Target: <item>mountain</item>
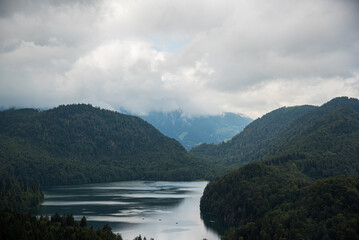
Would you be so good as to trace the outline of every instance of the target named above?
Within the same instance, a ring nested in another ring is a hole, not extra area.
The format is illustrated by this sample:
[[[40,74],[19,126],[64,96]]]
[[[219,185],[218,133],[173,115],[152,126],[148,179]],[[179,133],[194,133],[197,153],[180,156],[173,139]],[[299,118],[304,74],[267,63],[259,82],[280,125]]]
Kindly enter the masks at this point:
[[[359,100],[343,97],[332,100],[325,104],[297,117],[290,125],[263,147],[256,152],[254,157],[248,157],[257,163],[250,163],[208,184],[201,199],[201,211],[205,214],[211,214],[235,226],[224,235],[222,239],[359,239],[359,230],[359,176]]]
[[[157,128],[165,135],[174,138],[178,141],[188,150],[197,145],[203,143],[219,143],[230,139],[235,135],[242,131],[252,120],[249,118],[239,114],[229,113],[225,113],[221,115],[209,116],[193,117],[189,118],[184,116],[181,111],[174,111],[169,113],[153,112],[147,115],[139,116]]]
[[[174,140],[165,136],[152,126],[138,117],[126,115],[111,111],[95,108],[90,105],[81,104],[62,106],[44,111],[40,111],[32,109],[12,109],[0,112],[0,175],[6,178],[13,179],[24,183],[37,182],[44,185],[53,185],[139,179],[154,180],[190,180],[202,178],[207,167],[188,154],[181,144]]]
[[[268,161],[282,163],[295,159],[295,163],[299,170],[311,178],[316,179],[344,174],[355,175],[359,174],[359,99],[341,97],[332,100],[313,111],[297,119],[290,128],[287,129],[273,141],[260,151],[260,155]]]
[[[317,107],[305,105],[307,106],[283,107],[266,114],[262,117],[257,119],[252,122],[241,132],[235,136],[229,141],[219,144],[202,144],[191,149],[190,153],[196,157],[204,159],[207,161],[228,165],[242,165],[247,162],[251,161],[255,161],[254,157],[257,152],[269,144],[292,124],[297,118],[310,112]]]
[[[233,228],[230,229],[220,238],[225,240],[240,239],[254,240],[259,239],[271,239],[275,240],[286,239],[358,239],[359,235],[359,225],[358,221],[359,217],[359,177],[347,176],[339,176],[321,179],[302,187],[298,186],[293,178],[289,178],[277,171],[281,175],[266,175],[265,179],[270,181],[266,183],[262,181],[251,184],[249,189],[244,186],[245,181],[241,181],[239,187],[245,187],[240,191],[246,195],[235,195],[226,198],[225,202],[221,204],[222,199],[218,199],[215,206],[221,210],[223,206],[227,206],[226,210],[230,208],[228,199],[232,199],[234,203],[236,198],[240,200],[236,205],[231,205],[237,207],[237,211],[232,213],[239,222],[235,223]],[[225,185],[218,185],[216,189],[222,189]],[[237,192],[230,191],[231,194],[237,194]],[[273,188],[273,184],[278,185]],[[224,193],[228,196],[230,193]]]

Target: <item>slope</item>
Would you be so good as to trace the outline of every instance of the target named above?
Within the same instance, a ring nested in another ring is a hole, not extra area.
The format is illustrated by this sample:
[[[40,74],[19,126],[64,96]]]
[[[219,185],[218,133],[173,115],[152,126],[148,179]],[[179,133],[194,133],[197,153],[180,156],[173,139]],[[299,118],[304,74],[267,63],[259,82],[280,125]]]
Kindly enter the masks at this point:
[[[299,170],[311,178],[316,179],[343,174],[354,175],[359,174],[359,99],[339,98],[335,98],[314,111],[297,119],[290,128],[287,129],[263,149],[261,149],[260,156],[265,156],[265,159],[276,164],[281,164],[291,160],[295,162]]]
[[[208,184],[201,200],[201,212],[208,214],[212,214],[238,227],[225,234],[224,239],[293,239],[340,239],[347,235],[355,239],[359,237],[358,224],[359,209],[357,205],[359,197],[358,191],[359,187],[359,159],[358,155],[359,143],[359,100],[342,97],[334,99],[320,107],[313,110],[295,120],[292,124],[262,149],[252,160],[263,160],[260,162],[248,164],[233,172]],[[329,226],[342,226],[333,228]]]
[[[313,106],[297,106],[295,107],[285,107],[275,110],[252,122],[240,133],[233,137],[230,141],[216,145],[214,144],[202,144],[191,149],[190,153],[196,157],[204,159],[204,161],[227,165],[242,165],[249,161],[253,161],[253,155],[260,149],[264,148],[284,131],[298,118],[317,108]]]
[[[2,176],[22,182],[37,182],[44,185],[55,184],[66,184],[107,181],[139,179],[174,180],[187,180],[200,178],[203,176],[201,170],[206,168],[187,153],[183,147],[175,140],[164,136],[156,129],[140,118],[81,104],[75,105],[62,106],[42,112],[32,109],[7,110],[0,113],[0,172]]]

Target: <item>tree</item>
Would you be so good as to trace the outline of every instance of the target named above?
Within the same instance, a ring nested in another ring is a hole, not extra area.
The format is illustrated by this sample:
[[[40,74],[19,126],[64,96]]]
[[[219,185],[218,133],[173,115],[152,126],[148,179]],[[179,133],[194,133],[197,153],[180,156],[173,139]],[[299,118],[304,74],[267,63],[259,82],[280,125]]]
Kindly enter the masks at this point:
[[[87,227],[87,220],[85,216],[83,216],[80,222],[80,227],[85,228],[83,227]]]

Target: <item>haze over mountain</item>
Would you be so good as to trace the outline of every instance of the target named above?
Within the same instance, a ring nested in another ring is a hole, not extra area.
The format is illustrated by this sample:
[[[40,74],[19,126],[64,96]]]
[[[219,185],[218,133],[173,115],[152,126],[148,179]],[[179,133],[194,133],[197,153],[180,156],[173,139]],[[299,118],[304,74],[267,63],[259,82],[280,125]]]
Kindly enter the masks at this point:
[[[170,112],[169,113],[153,112],[147,115],[139,116],[158,129],[165,135],[169,137],[174,138],[178,141],[188,150],[197,145],[203,143],[219,143],[230,139],[244,129],[252,120],[249,118],[239,114],[229,113],[225,113],[221,115],[190,117],[185,116],[181,110]]]
[[[24,183],[36,182],[47,185],[80,183],[138,179],[157,180],[187,180],[203,178],[205,166],[188,154],[181,144],[174,140],[165,136],[152,126],[138,117],[126,115],[111,111],[95,108],[90,105],[67,105],[44,111],[29,109],[8,110],[0,112],[0,172],[2,176],[17,180]]]

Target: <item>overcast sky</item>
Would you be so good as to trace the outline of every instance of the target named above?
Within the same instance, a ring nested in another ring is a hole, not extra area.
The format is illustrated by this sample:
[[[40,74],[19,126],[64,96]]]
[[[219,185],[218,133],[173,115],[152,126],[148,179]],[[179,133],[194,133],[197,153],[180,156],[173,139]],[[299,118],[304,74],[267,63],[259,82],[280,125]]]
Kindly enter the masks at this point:
[[[115,110],[124,109],[133,113],[144,114],[153,111],[169,111],[180,109],[189,116],[235,112],[256,118],[278,107],[307,104],[320,105],[337,96],[359,97],[359,0],[353,0],[197,0],[106,0],[102,1],[0,0],[0,106],[34,107],[43,108],[72,103],[90,103],[94,105]]]

